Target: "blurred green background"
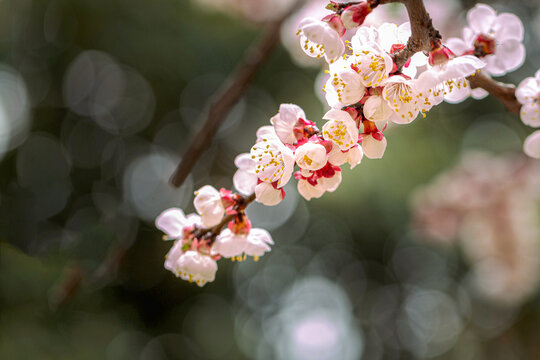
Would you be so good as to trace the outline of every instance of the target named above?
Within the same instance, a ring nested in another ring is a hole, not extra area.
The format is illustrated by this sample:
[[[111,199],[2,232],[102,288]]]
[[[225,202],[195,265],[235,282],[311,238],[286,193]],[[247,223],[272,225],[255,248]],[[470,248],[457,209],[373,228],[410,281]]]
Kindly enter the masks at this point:
[[[465,150],[479,149],[496,154],[520,152],[522,141],[530,130],[492,98],[453,105],[444,103],[409,126],[392,126],[387,134],[389,144],[383,160],[365,160],[351,172],[344,167],[342,184],[337,191],[306,203],[289,184],[285,201],[275,209],[255,205],[249,210],[253,226],[269,229],[276,244],[258,263],[220,261],[216,280],[201,289],[177,278],[163,268],[163,258],[170,246],[153,226],[153,218],[166,208],[176,206],[192,212],[192,192],[205,184],[232,189],[233,157],[248,150],[254,141],[256,128],[267,124],[282,102],[297,103],[318,125],[326,109],[315,93],[314,81],[321,69],[297,66],[283,45],[278,46],[230,115],[182,188],[173,190],[167,183],[213,93],[226,79],[247,48],[259,35],[264,25],[183,0],[5,0],[0,2],[0,211],[0,359],[384,359],[540,359],[540,301],[536,291],[519,304],[501,305],[474,295],[467,283],[468,265],[458,248],[447,249],[420,242],[410,229],[410,193],[456,163]],[[535,0],[492,4],[497,10],[515,12],[525,24],[527,60],[521,68],[502,79],[516,84],[535,73],[540,63],[540,4]],[[455,5],[470,8],[475,2],[464,1]]]

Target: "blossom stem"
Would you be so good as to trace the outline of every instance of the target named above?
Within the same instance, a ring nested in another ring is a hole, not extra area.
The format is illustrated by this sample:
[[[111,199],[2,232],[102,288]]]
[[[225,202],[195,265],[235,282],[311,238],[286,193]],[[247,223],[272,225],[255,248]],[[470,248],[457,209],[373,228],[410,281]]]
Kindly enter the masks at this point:
[[[217,225],[207,228],[198,228],[194,231],[197,238],[201,238],[209,235],[212,239],[219,235],[224,227],[226,227],[229,222],[233,220],[236,215],[234,214],[231,214],[224,216],[222,220]],[[239,201],[239,206],[244,209],[251,203],[255,200],[255,194],[250,194],[252,195],[242,197],[240,203]]]
[[[482,88],[503,103],[507,110],[518,115],[520,114],[521,105],[515,95],[516,88],[515,85],[498,82],[480,72],[466,78],[468,79],[472,88]]]

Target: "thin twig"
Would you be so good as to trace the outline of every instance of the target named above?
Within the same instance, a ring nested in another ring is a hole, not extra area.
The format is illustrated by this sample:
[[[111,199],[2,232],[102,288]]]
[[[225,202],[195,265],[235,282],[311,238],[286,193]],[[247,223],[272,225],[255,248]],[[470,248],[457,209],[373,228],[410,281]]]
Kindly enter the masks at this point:
[[[283,22],[297,6],[292,6],[290,10],[278,20],[268,25],[265,33],[258,42],[253,45],[246,53],[244,59],[239,63],[233,76],[217,92],[210,103],[209,111],[202,127],[199,131],[192,139],[180,163],[171,178],[171,184],[176,187],[181,186],[200,157],[209,146],[220,125],[227,115],[242,96],[258,70],[269,57],[273,49],[279,41],[280,28]]]
[[[472,88],[482,88],[503,103],[507,110],[518,115],[520,114],[521,105],[518,101],[515,95],[516,88],[515,85],[503,83],[493,80],[491,77],[484,75],[481,71],[473,76],[467,77]]]

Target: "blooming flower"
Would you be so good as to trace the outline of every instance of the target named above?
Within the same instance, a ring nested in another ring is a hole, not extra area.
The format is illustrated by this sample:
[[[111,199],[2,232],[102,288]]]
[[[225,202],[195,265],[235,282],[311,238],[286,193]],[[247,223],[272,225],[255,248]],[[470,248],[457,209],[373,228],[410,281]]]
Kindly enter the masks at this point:
[[[295,134],[295,128],[300,120],[305,120],[306,116],[303,110],[298,106],[294,104],[281,104],[278,114],[271,118],[271,122],[274,128],[276,134],[279,139],[285,144],[294,144],[298,140]]]
[[[468,26],[463,31],[463,40],[462,49],[473,50],[474,55],[482,57],[486,64],[485,70],[490,74],[497,76],[503,75],[510,71],[517,69],[523,62],[525,58],[525,49],[522,43],[524,32],[522,21],[516,15],[509,13],[505,13],[497,14],[495,10],[486,4],[478,4],[468,12],[467,16]]]
[[[300,29],[297,34],[300,35],[300,41],[303,51],[309,56],[319,58],[324,56],[327,61],[331,63],[341,56],[345,49],[344,45],[338,33],[326,22],[311,18],[305,18],[300,24]]]
[[[201,287],[208,282],[214,281],[217,268],[217,263],[212,257],[193,250],[189,250],[181,255],[178,260],[175,267],[176,272],[182,279],[197,283]]]
[[[386,83],[383,90],[384,98],[393,111],[392,121],[399,124],[404,124],[412,122],[416,117],[420,111],[421,103],[418,102],[417,98],[417,94],[414,88],[414,81],[402,76],[391,76]]]
[[[323,127],[323,138],[330,141],[342,150],[347,150],[357,144],[358,140],[358,129],[355,122],[348,112],[335,109],[331,109],[322,117],[328,120]]]
[[[346,105],[354,104],[360,101],[364,95],[365,91],[365,87],[363,84],[361,75],[351,67],[351,63],[346,59],[340,59],[329,66],[329,70],[330,76],[324,88],[325,93],[325,97],[329,105],[334,108],[339,109]]]
[[[333,147],[328,156],[328,161],[333,165],[340,166],[347,162],[350,166],[351,170],[362,161],[363,153],[362,148],[358,145],[356,145],[345,151],[341,151],[338,147]]]
[[[540,127],[540,113],[539,115],[540,107],[540,69],[535,73],[535,77],[529,77],[523,80],[518,86],[515,93],[518,100],[522,105],[520,112],[520,117],[524,124],[534,127]]]
[[[430,58],[430,68],[419,75],[415,83],[416,89],[420,97],[424,97],[429,91],[435,89],[440,86],[451,80],[461,79],[473,74],[479,69],[483,68],[486,65],[481,60],[474,56],[470,55],[465,55],[456,57],[450,52],[445,52],[443,47],[434,51],[429,55],[437,54]]]
[[[394,64],[390,55],[380,48],[377,43],[372,43],[369,45],[363,45],[356,47],[353,42],[353,54],[350,60],[354,68],[361,76],[362,83],[367,87],[376,87],[384,83],[392,70]]]
[[[195,192],[194,205],[197,211],[201,215],[202,223],[206,226],[213,226],[218,224],[224,216],[225,211],[219,191],[207,184]]]
[[[276,182],[278,188],[285,186],[293,172],[294,164],[294,156],[293,152],[277,139],[270,136],[262,137],[262,140],[254,145],[251,150],[251,156],[254,160],[256,164],[256,169],[255,171],[259,179],[264,182],[272,183]]]
[[[295,158],[296,162],[301,169],[312,170],[317,170],[321,168],[326,165],[327,159],[327,153],[326,149],[323,145],[316,143],[312,142],[308,142],[296,148],[295,154]]]

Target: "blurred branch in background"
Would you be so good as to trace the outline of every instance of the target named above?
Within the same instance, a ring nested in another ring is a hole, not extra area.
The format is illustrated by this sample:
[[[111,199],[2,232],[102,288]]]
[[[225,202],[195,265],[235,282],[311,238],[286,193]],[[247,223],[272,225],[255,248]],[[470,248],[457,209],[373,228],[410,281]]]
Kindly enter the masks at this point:
[[[244,93],[247,87],[254,77],[256,73],[269,57],[280,38],[280,29],[282,24],[303,1],[296,2],[281,18],[267,25],[267,29],[259,41],[252,45],[247,51],[243,59],[238,63],[235,71],[226,83],[220,88],[209,102],[209,111],[203,126],[200,129],[192,138],[183,156],[181,161],[171,178],[171,184],[175,187],[180,187],[183,183],[200,157],[208,147],[220,125],[234,106],[240,99]]]
[[[521,105],[518,101],[515,95],[516,87],[512,84],[508,84],[496,81],[480,72],[474,76],[467,77],[471,85],[471,88],[482,88],[503,103],[507,110],[519,116]]]

